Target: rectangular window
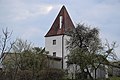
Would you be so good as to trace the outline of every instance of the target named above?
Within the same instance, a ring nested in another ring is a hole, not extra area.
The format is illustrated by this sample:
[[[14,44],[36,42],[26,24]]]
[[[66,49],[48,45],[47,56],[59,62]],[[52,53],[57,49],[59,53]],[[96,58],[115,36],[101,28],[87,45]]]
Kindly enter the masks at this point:
[[[62,28],[62,23],[63,17],[61,15],[59,19],[60,29]]]
[[[53,52],[53,56],[56,56],[56,52]]]
[[[53,45],[56,45],[56,40],[53,40]]]

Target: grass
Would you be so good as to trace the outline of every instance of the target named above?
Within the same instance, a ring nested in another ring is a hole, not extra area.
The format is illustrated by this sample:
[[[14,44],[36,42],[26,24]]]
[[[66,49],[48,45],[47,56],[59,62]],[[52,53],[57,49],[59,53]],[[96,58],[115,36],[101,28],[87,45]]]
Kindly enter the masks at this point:
[[[120,77],[113,77],[115,76],[111,77],[110,76],[110,80],[120,80]]]

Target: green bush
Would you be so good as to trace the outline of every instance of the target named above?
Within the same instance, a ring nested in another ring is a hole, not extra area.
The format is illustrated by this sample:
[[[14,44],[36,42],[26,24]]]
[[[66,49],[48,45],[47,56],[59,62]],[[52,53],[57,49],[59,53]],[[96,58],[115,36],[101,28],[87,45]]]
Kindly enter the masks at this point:
[[[120,80],[120,77],[118,77],[112,76],[114,77],[110,77],[110,80]]]
[[[41,70],[38,75],[37,78],[38,76],[38,80],[61,80],[64,76],[64,71],[60,69],[44,69],[46,70]]]
[[[22,70],[18,71],[16,76],[16,80],[32,80],[33,77],[31,76],[33,75],[31,71],[25,70]]]

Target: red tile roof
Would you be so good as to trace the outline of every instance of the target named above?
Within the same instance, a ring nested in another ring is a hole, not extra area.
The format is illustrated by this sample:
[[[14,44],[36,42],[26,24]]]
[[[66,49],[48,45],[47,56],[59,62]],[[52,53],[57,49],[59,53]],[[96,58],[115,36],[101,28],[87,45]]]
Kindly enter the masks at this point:
[[[65,7],[66,6],[63,6],[60,11],[55,20],[47,34],[44,36],[47,37],[52,36],[63,35],[68,31],[73,30],[75,28],[73,23]],[[60,20],[60,18],[59,20],[60,16],[64,17],[62,19],[62,25],[60,29],[60,22],[59,24]]]

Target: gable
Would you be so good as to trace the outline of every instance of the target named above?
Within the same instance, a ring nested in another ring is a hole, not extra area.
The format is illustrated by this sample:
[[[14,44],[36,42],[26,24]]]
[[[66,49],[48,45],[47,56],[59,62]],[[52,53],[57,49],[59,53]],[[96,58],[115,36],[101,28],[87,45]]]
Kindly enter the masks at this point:
[[[75,28],[73,23],[65,7],[66,6],[63,6],[60,11],[52,25],[50,29],[46,35],[44,36],[47,37],[52,36],[63,35],[67,32],[74,29]]]

